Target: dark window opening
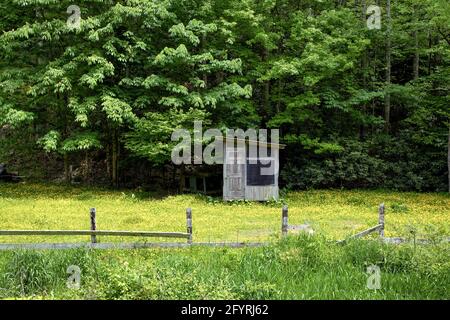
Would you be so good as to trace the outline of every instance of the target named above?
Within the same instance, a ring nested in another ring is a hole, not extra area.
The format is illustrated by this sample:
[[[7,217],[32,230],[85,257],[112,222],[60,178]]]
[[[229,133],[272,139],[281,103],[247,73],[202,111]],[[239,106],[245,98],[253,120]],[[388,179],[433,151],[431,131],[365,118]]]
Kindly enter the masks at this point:
[[[247,185],[252,186],[267,186],[275,184],[275,174],[267,174],[267,170],[269,170],[273,173],[275,166],[274,162],[275,160],[271,158],[270,162],[264,161],[262,162],[258,160],[257,162],[255,161],[251,162],[250,160],[247,160]],[[262,171],[263,168],[266,168],[265,172]]]

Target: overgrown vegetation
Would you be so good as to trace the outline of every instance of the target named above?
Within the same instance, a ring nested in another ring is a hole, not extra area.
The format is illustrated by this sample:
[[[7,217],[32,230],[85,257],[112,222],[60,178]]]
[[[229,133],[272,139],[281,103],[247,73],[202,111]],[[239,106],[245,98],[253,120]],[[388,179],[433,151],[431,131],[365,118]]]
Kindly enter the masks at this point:
[[[450,299],[450,251],[448,245],[432,245],[424,247],[385,245],[375,241],[355,241],[341,247],[320,237],[292,237],[287,240],[263,248],[241,249],[229,249],[195,248],[171,250],[99,251],[72,250],[68,251],[24,251],[0,253],[0,298],[130,299]],[[67,267],[74,264],[81,268],[81,286],[79,290],[66,288]],[[370,264],[381,267],[381,290],[368,289],[366,269]]]

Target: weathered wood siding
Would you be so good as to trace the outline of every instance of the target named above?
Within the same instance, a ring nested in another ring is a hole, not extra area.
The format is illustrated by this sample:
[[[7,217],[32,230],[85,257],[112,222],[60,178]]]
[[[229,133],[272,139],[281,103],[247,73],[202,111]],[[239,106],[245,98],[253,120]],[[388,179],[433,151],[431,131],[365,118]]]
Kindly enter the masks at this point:
[[[278,186],[246,186],[245,189],[245,199],[248,200],[258,201],[277,200],[279,197],[279,191]]]
[[[278,185],[279,173],[277,169],[274,181],[274,185],[268,186],[251,186],[245,185],[245,200],[258,201],[279,200],[279,189]],[[272,155],[275,159],[275,163],[279,166],[279,149],[272,149]]]
[[[224,184],[223,185],[223,197],[225,201],[234,200],[243,200],[245,197],[246,165],[242,161],[238,161],[238,159],[245,159],[245,149],[241,148],[237,148],[236,151],[232,150],[227,150],[225,145],[225,159],[223,167]]]
[[[237,200],[264,201],[271,200],[279,200],[279,193],[278,180],[279,176],[278,171],[275,175],[274,184],[269,186],[251,186],[247,185],[247,179],[246,150],[243,148],[239,148],[235,151],[226,149],[226,143],[224,146],[225,150],[224,154],[225,156],[223,168],[223,197],[224,201]],[[279,166],[279,149],[274,149],[272,155],[274,157],[277,164]],[[236,160],[239,159],[245,159],[245,163]]]

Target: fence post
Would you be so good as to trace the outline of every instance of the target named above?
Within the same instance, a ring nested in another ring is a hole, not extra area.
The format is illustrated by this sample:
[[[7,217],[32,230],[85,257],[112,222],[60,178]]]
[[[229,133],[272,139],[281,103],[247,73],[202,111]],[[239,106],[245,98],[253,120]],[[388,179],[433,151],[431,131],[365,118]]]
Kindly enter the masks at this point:
[[[95,231],[96,229],[96,208],[91,208],[90,211],[90,217],[91,227],[91,231]],[[91,235],[91,243],[97,243],[96,235]]]
[[[381,225],[380,229],[379,230],[379,235],[380,237],[384,237],[385,221],[385,205],[383,202],[379,207],[379,225]]]
[[[187,241],[190,245],[192,242],[192,230],[193,232],[192,223],[192,212],[191,208],[187,208],[186,211],[186,215],[187,229],[187,233],[190,235]]]
[[[288,232],[288,207],[286,204],[282,209],[282,237],[287,236]]]

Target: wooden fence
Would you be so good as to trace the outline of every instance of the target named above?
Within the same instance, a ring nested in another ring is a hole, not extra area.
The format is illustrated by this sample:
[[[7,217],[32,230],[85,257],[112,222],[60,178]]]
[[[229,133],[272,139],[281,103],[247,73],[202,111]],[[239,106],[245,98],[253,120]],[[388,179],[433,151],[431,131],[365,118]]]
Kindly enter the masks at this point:
[[[384,220],[385,214],[385,206],[383,202],[379,207],[378,210],[379,217],[377,225],[367,229],[349,237],[346,239],[338,241],[338,243],[344,243],[350,239],[360,238],[368,235],[375,232],[378,232],[381,239],[385,240],[384,236],[385,222],[384,224],[385,218]],[[281,232],[283,237],[287,237],[289,230],[300,230],[307,231],[309,226],[307,225],[301,225],[297,226],[289,225],[288,218],[288,207],[284,206],[282,210],[282,223]]]
[[[91,236],[91,243],[36,243],[10,244],[6,243],[0,244],[0,250],[29,249],[65,249],[85,247],[100,249],[111,249],[115,248],[122,249],[147,248],[158,247],[165,248],[198,246],[223,247],[231,247],[235,248],[244,247],[256,247],[268,245],[268,242],[213,242],[215,243],[199,242],[193,243],[192,211],[190,207],[186,209],[186,233],[178,232],[159,232],[137,231],[121,231],[97,230],[96,219],[96,208],[90,209],[90,222],[91,226],[90,230],[0,230],[0,236]],[[373,233],[378,232],[380,238],[383,242],[398,244],[408,241],[401,238],[386,238],[384,233],[385,227],[385,204],[380,204],[378,211],[378,224],[372,227],[337,242],[339,244],[344,244],[350,239],[361,238]],[[149,237],[186,239],[187,243],[98,243],[97,236]],[[288,206],[283,206],[282,210],[281,233],[282,237],[288,236],[289,231],[297,230],[313,233],[312,228],[308,225],[289,225],[288,214]],[[425,244],[429,243],[429,240],[418,239],[417,243]],[[443,240],[450,243],[450,238],[447,238]]]
[[[97,236],[110,236],[133,237],[149,237],[186,239],[188,245],[192,243],[193,236],[192,235],[192,211],[189,207],[186,211],[186,225],[187,231],[186,233],[178,232],[160,232],[138,231],[123,231],[97,230],[96,217],[96,208],[90,208],[90,230],[0,230],[0,236],[91,236],[91,244],[85,244],[81,243],[75,244],[66,243],[54,244],[47,243],[19,244],[0,244],[0,249],[31,248],[37,248],[41,249],[86,247],[84,246],[103,248],[122,247],[126,248],[131,247],[137,247],[140,245],[135,243],[127,244],[100,244],[97,240]]]
[[[345,239],[337,241],[338,244],[344,244],[351,239],[361,238],[368,235],[373,233],[378,232],[380,240],[386,243],[395,244],[399,244],[403,243],[410,242],[410,240],[404,238],[396,237],[393,238],[385,237],[385,204],[383,203],[378,206],[378,224],[365,230],[348,237]],[[309,226],[305,225],[295,226],[289,225],[288,220],[288,207],[284,206],[282,210],[282,223],[281,232],[283,237],[287,237],[289,230],[301,230],[306,231]],[[427,239],[414,239],[414,243],[423,245],[432,243],[434,242]],[[450,237],[445,237],[440,240],[445,243],[450,243]]]

